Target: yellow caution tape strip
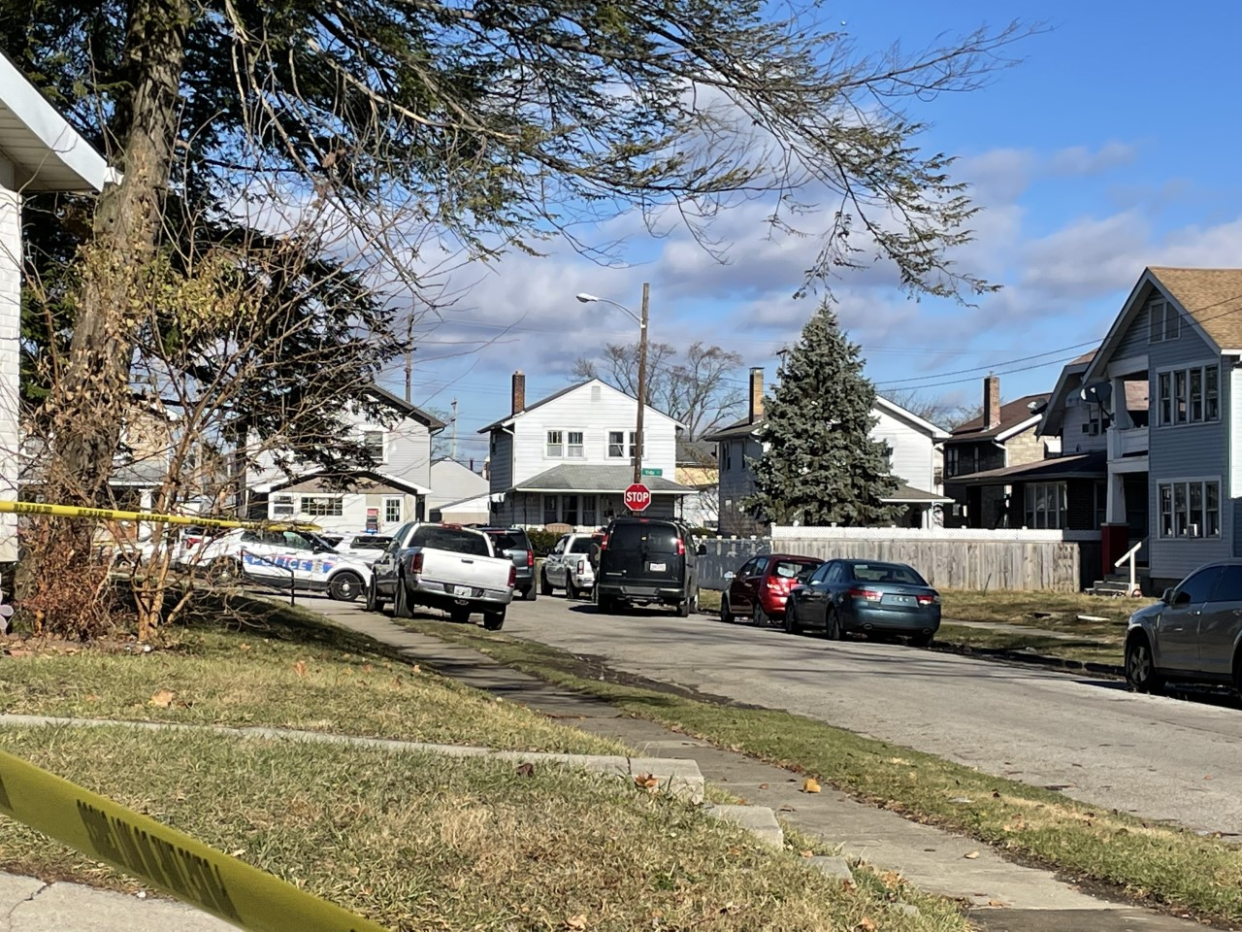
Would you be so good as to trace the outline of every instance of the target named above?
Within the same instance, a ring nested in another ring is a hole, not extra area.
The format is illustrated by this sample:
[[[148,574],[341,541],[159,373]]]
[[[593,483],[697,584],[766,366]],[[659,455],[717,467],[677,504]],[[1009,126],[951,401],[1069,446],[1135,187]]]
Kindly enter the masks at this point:
[[[128,521],[137,521],[232,529],[272,529],[289,528],[307,530],[319,530],[318,525],[271,522],[140,512],[27,502],[0,500],[0,513],[8,513]]]
[[[320,899],[239,860],[215,850],[197,840],[9,754],[0,751],[0,811],[85,854],[142,879],[162,891],[250,932],[387,932],[381,926]]]

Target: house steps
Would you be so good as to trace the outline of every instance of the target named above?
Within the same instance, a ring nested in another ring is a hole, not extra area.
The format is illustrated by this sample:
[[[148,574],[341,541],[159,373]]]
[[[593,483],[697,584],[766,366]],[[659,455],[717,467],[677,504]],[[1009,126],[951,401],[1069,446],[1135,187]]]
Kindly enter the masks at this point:
[[[1129,595],[1130,586],[1128,573],[1109,573],[1102,579],[1098,579],[1093,582],[1092,586],[1085,590],[1087,594],[1110,597],[1123,598]],[[1136,573],[1137,585],[1141,590],[1145,589],[1150,574],[1144,569]]]

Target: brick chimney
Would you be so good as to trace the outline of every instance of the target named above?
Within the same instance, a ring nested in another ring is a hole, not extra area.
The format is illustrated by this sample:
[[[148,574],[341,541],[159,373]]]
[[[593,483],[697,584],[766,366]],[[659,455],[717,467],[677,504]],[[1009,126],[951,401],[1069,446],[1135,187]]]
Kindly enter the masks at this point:
[[[525,376],[522,370],[516,370],[512,377],[512,405],[511,414],[516,415],[522,412],[525,407]]]
[[[1000,379],[992,373],[984,378],[983,417],[985,430],[989,430],[998,426],[1001,420]]]
[[[753,424],[764,417],[764,409],[763,396],[764,390],[763,367],[751,367],[750,372],[748,407],[748,414],[749,422]]]

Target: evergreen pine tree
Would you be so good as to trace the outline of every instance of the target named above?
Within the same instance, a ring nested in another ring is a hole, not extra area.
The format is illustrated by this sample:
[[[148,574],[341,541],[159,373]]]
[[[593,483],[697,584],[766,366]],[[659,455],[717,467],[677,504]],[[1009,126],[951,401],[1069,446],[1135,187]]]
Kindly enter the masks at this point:
[[[891,475],[890,448],[885,442],[873,440],[869,434],[877,420],[872,412],[876,397],[874,385],[863,376],[859,348],[842,334],[834,311],[826,300],[804,327],[800,342],[788,352],[779,370],[779,383],[765,403],[766,418],[759,435],[766,448],[761,458],[749,462],[755,481],[755,493],[747,502],[762,517],[776,524],[863,526],[885,525],[893,521],[898,509],[881,501],[895,491],[899,482]]]

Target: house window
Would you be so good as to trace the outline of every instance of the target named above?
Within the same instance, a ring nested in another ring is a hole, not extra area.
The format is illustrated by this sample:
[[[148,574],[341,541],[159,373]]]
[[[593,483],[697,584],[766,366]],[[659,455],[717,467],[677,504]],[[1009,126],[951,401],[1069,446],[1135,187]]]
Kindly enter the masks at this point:
[[[589,527],[594,527],[598,525],[597,495],[584,495],[582,498],[582,524]]]
[[[732,471],[732,458],[733,444],[729,442],[719,444],[719,449],[722,460],[721,467],[723,471]]]
[[[1161,425],[1205,422],[1218,420],[1220,416],[1219,366],[1214,365],[1160,372],[1157,379],[1158,395],[1158,407]]]
[[[609,431],[608,436],[608,458],[625,458],[625,435],[624,431]]]
[[[1028,483],[1024,489],[1025,505],[1025,523],[1028,528],[1047,529],[1056,529],[1065,528],[1067,521],[1067,484],[1062,482]]]
[[[309,516],[318,517],[339,517],[343,515],[343,502],[341,497],[329,496],[302,496],[300,512]]]
[[[547,432],[546,456],[550,458],[562,458],[564,455],[564,432],[559,430],[551,430]]]
[[[562,506],[561,519],[563,523],[573,526],[579,525],[579,496],[575,495],[565,495],[560,497]]]
[[[1218,480],[1191,480],[1163,483],[1158,484],[1159,520],[1159,532],[1161,538],[1215,538],[1220,536],[1220,488]]]
[[[559,500],[557,495],[543,495],[544,509],[544,525],[557,523],[559,519]]]
[[[273,498],[272,517],[276,518],[281,517],[292,517],[294,513],[294,500],[292,495],[277,495]]]
[[[1180,317],[1176,309],[1166,301],[1154,301],[1149,307],[1150,322],[1149,333],[1149,342],[1154,343],[1175,340],[1180,336]]]
[[[945,470],[946,476],[951,477],[958,475],[959,471],[959,450],[955,447],[949,447],[944,450],[945,460]]]
[[[573,458],[582,458],[585,456],[584,445],[584,436],[582,431],[570,431],[567,435],[567,448],[568,457]]]
[[[629,433],[629,457],[632,462],[637,455],[637,434],[634,430]]]
[[[381,464],[386,462],[385,454],[386,450],[386,436],[384,431],[365,431],[363,435],[363,445],[372,461]]]
[[[384,503],[385,511],[385,523],[390,524],[398,524],[402,522],[402,500],[399,498],[387,498]]]

